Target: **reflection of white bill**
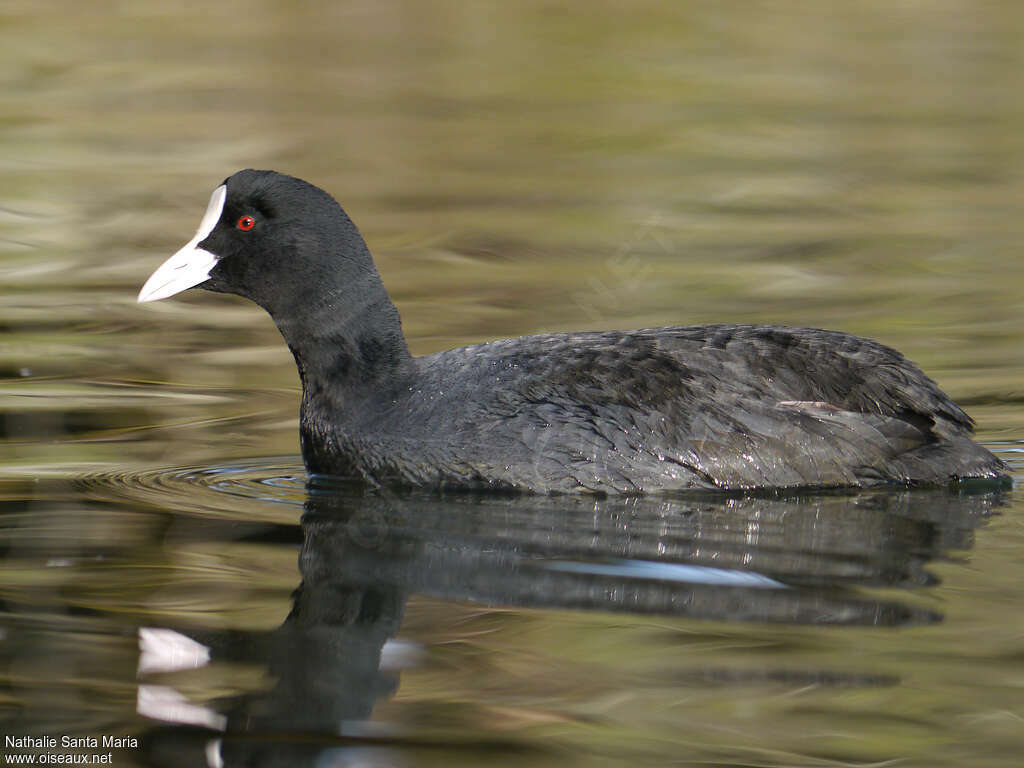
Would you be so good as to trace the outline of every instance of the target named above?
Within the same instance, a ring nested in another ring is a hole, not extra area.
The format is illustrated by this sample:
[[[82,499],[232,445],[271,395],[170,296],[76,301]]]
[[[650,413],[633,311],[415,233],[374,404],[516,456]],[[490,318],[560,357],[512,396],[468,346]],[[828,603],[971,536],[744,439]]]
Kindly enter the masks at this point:
[[[137,713],[149,718],[171,723],[196,725],[222,731],[226,728],[227,717],[209,708],[193,704],[182,694],[171,687],[155,685],[143,684],[138,687],[137,700]]]
[[[168,672],[200,668],[210,662],[210,652],[207,647],[184,635],[169,629],[144,627],[139,629],[139,639],[140,655],[137,670],[138,675],[164,672]]]

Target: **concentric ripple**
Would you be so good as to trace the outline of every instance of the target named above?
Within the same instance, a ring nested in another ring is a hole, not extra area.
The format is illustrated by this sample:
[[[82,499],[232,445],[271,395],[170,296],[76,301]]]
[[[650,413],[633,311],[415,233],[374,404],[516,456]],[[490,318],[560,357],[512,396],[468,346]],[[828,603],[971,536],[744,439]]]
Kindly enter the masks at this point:
[[[213,466],[198,466],[145,469],[133,471],[91,473],[80,475],[75,481],[76,488],[88,498],[95,501],[126,502],[176,513],[237,517],[249,520],[283,521],[294,522],[305,498],[306,471],[297,457],[269,457]]]
[[[1006,463],[1010,468],[1015,480],[1024,476],[1024,440],[1012,440],[1008,441],[986,441],[984,445]]]

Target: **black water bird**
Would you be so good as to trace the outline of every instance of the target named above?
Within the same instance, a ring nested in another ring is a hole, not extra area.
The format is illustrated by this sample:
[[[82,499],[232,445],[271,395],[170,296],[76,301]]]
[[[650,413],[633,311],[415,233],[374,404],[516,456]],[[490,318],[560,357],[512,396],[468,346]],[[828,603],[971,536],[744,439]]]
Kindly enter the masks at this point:
[[[247,297],[268,311],[294,355],[302,384],[300,435],[303,457],[310,472],[354,476],[369,483],[554,492],[644,492],[683,489],[748,489],[950,483],[970,478],[1005,479],[1007,466],[972,439],[972,420],[907,358],[881,343],[839,332],[807,328],[731,324],[529,336],[490,342],[417,357],[408,352],[398,313],[383,285],[366,244],[349,217],[329,194],[307,182],[271,171],[242,170],[216,188],[195,237],[151,276],[139,293],[139,302],[165,298],[193,286]]]

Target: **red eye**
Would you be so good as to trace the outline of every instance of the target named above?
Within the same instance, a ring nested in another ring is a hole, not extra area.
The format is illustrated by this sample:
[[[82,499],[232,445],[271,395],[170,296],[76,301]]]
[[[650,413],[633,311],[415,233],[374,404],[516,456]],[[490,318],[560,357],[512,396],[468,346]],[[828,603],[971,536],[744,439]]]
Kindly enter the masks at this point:
[[[251,230],[255,225],[256,221],[252,216],[246,215],[239,219],[236,225],[238,229],[245,231]]]

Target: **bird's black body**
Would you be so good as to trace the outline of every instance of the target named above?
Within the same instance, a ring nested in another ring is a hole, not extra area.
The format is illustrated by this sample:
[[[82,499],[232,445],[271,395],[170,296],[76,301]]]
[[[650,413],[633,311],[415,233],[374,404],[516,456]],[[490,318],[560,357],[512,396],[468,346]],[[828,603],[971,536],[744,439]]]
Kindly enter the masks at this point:
[[[311,472],[358,476],[373,484],[397,483],[441,487],[516,489],[543,492],[642,492],[663,490],[865,486],[882,483],[941,484],[964,478],[1001,478],[1007,469],[994,455],[972,441],[972,420],[902,354],[873,341],[833,331],[766,326],[726,325],[532,336],[491,342],[413,358],[406,348],[399,321],[361,237],[339,206],[324,192],[297,179],[266,171],[242,171],[229,178],[223,212],[216,226],[198,245],[218,258],[201,287],[248,296],[269,311],[293,353],[302,379],[301,440],[304,459]],[[250,213],[257,219],[252,231],[239,231],[235,220]]]

